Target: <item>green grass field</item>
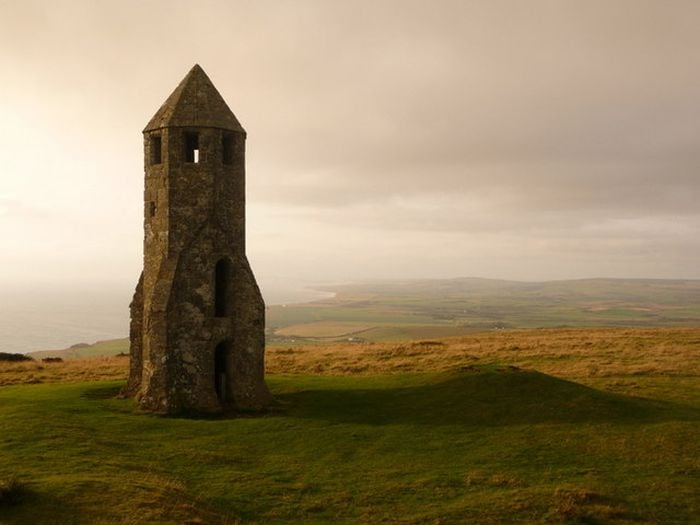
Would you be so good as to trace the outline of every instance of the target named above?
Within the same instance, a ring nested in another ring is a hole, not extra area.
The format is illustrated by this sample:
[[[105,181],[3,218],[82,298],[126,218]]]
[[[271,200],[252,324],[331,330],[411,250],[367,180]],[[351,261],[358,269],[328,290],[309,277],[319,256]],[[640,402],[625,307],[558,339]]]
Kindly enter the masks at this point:
[[[677,377],[636,377],[632,383],[609,378],[596,388],[532,371],[489,365],[442,372],[360,376],[278,375],[268,378],[278,404],[269,413],[254,417],[196,419],[159,417],[135,413],[131,400],[115,399],[121,382],[25,385],[0,387],[0,480],[15,476],[25,489],[16,505],[0,505],[0,523],[489,523],[696,523],[700,510],[700,386],[696,377],[682,389]]]

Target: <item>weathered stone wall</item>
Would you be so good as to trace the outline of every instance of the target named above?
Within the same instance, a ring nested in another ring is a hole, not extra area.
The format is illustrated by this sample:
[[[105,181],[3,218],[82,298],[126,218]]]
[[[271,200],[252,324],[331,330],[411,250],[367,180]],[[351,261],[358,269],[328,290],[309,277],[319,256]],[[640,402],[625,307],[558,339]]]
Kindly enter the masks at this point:
[[[132,301],[130,304],[130,364],[127,384],[124,390],[125,395],[131,396],[137,393],[141,386],[141,379],[143,363],[143,271],[138,281]]]

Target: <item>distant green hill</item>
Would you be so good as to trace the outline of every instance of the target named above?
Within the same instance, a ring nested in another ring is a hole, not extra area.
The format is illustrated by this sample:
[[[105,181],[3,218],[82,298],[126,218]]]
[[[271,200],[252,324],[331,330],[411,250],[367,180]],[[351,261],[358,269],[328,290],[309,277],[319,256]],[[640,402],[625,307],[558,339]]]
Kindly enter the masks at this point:
[[[65,349],[57,350],[50,350],[31,352],[26,355],[38,359],[46,357],[60,357],[64,359],[74,359],[90,357],[111,356],[121,353],[127,353],[129,350],[129,340],[126,338],[102,341],[91,344],[80,343]]]
[[[478,330],[510,328],[627,326],[631,327],[700,326],[700,280],[600,279],[536,282],[525,282],[469,278],[439,280],[413,280],[375,281],[326,287],[322,290],[336,292],[336,297],[305,304],[268,307],[268,341],[288,342],[301,340],[377,340],[458,335]]]

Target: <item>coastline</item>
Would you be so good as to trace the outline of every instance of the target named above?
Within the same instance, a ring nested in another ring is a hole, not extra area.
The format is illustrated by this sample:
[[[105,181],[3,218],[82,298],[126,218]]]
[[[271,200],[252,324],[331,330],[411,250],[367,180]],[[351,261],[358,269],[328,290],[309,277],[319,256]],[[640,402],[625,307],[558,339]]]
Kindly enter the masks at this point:
[[[109,341],[120,340],[128,337],[129,316],[128,305],[131,292],[106,292],[96,289],[77,292],[67,288],[65,290],[31,291],[14,290],[8,295],[12,300],[0,306],[0,352],[28,354],[39,352],[55,352],[81,346],[91,346]],[[302,304],[335,297],[336,293],[316,287],[327,287],[326,283],[296,287],[268,287],[264,294],[267,306]]]

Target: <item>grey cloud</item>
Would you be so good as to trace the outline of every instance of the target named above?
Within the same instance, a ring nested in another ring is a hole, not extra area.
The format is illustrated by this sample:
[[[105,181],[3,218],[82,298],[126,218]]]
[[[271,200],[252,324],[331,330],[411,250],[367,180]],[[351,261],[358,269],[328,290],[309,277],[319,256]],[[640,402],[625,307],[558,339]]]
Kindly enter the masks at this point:
[[[192,64],[201,63],[248,131],[248,201],[251,213],[249,244],[268,272],[274,273],[281,249],[289,259],[289,271],[341,278],[351,270],[359,277],[393,273],[392,261],[400,260],[406,275],[434,266],[436,275],[476,274],[516,278],[567,266],[577,276],[630,273],[698,276],[698,203],[700,199],[700,2],[679,0],[490,1],[304,1],[96,2],[76,0],[65,4],[38,0],[0,6],[0,55],[12,74],[3,85],[0,113],[10,115],[24,104],[37,109],[22,140],[44,127],[41,137],[57,137],[51,171],[22,165],[0,182],[0,193],[30,203],[37,188],[59,187],[51,210],[51,190],[44,190],[41,206],[54,214],[71,208],[72,221],[90,223],[101,209],[94,244],[102,232],[136,247],[114,272],[137,272],[141,230],[141,128]],[[51,255],[88,264],[100,257],[76,248],[70,253]],[[103,263],[109,269],[112,252],[105,250]],[[0,147],[12,148],[8,133]],[[30,225],[23,225],[24,238],[31,236]],[[649,256],[664,249],[668,257]],[[19,262],[24,247],[15,246]],[[51,232],[59,240],[61,227]]]
[[[386,197],[476,190],[500,192],[506,205],[519,209],[575,208],[622,213],[693,213],[698,195],[700,108],[697,97],[700,79],[700,41],[690,19],[699,9],[691,3],[674,4],[672,8],[655,3],[590,3],[547,4],[548,9],[519,9],[511,2],[473,8],[453,3],[428,19],[410,17],[411,8],[401,22],[415,31],[407,41],[391,22],[388,29],[372,31],[372,53],[357,42],[367,34],[347,34],[347,47],[363,50],[362,60],[355,61],[356,78],[329,93],[311,90],[308,98],[296,91],[301,111],[290,120],[305,122],[304,130],[267,141],[264,149],[275,152],[271,159],[259,159],[262,170],[279,174],[268,183],[260,183],[258,198],[291,205],[329,207],[380,201]],[[305,177],[325,169],[328,177]],[[491,33],[485,20],[498,24]],[[468,18],[476,10],[476,23]]]

